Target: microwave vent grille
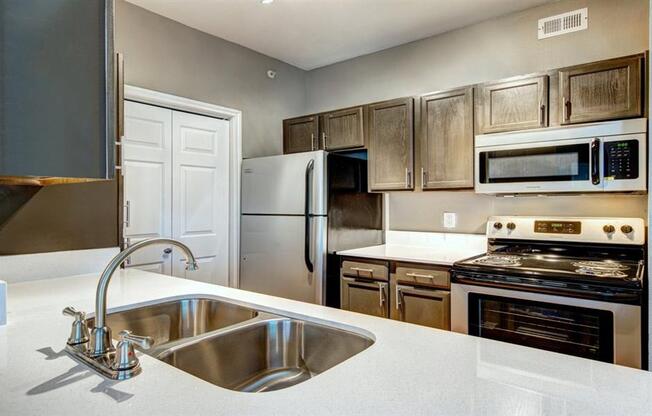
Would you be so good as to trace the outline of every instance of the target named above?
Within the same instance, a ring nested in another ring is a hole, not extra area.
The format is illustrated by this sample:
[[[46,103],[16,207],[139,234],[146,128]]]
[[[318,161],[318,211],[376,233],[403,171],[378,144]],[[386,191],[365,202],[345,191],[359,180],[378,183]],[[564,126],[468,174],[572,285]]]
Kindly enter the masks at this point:
[[[539,19],[538,24],[538,39],[542,39],[588,29],[588,7],[557,15]]]

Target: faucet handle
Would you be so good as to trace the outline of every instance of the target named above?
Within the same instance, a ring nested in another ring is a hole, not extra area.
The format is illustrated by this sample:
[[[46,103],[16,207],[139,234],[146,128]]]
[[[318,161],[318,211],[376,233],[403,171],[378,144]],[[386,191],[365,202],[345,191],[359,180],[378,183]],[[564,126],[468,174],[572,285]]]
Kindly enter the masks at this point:
[[[68,345],[75,346],[82,344],[86,344],[89,340],[89,333],[88,328],[85,321],[86,313],[82,311],[77,311],[74,307],[68,306],[62,310],[63,315],[68,316],[74,317],[74,321],[72,325],[71,332],[70,336],[67,341]]]
[[[120,339],[117,345],[116,350],[117,350],[114,365],[114,370],[127,370],[135,368],[139,365],[139,361],[135,354],[134,343],[143,349],[149,349],[154,344],[154,340],[150,337],[146,336],[141,336],[132,334],[131,331],[124,330],[119,333]]]

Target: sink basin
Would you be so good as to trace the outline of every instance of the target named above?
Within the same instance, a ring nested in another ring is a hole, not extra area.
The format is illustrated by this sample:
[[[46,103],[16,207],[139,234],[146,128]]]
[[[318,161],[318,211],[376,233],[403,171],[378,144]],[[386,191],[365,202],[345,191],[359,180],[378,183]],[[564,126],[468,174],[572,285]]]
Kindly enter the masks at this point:
[[[122,330],[127,329],[138,335],[153,337],[155,347],[151,354],[156,354],[181,340],[189,339],[254,318],[258,313],[254,310],[218,300],[203,298],[187,298],[140,307],[119,312],[107,314],[107,324],[112,330],[114,337]],[[88,321],[89,328],[93,326],[94,321],[91,317]]]
[[[111,328],[114,338],[122,330],[129,330],[138,335],[147,336],[154,338],[154,346],[142,352],[218,386],[242,392],[262,392],[282,389],[309,379],[361,352],[374,343],[372,339],[363,335],[329,326],[268,313],[222,301],[200,297],[189,297],[107,314],[107,325]],[[86,321],[91,328],[95,319],[91,318]]]
[[[321,373],[353,356],[369,347],[374,342],[370,338],[348,331],[295,319],[283,318],[270,318],[252,322],[189,345],[179,346],[159,355],[157,358],[182,370],[221,387],[244,392],[261,392],[281,389],[297,384]]]

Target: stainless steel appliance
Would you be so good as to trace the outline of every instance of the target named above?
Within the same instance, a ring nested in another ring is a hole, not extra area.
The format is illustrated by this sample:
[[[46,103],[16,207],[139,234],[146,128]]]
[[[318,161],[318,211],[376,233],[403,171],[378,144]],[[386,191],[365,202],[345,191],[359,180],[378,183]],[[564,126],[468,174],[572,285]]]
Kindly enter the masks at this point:
[[[496,134],[478,135],[475,139],[475,192],[480,193],[515,193],[645,191],[647,180],[646,165],[647,119],[631,119],[624,120]]]
[[[643,220],[634,218],[493,217],[487,222],[488,253],[455,263],[452,270],[451,322],[453,331],[638,368],[642,365],[641,311],[645,258],[645,226]]]
[[[340,306],[339,267],[335,251],[379,244],[383,242],[382,217],[382,195],[367,193],[367,173],[365,153],[338,154],[315,151],[243,160],[242,169],[242,198],[240,288],[302,301],[336,306]]]

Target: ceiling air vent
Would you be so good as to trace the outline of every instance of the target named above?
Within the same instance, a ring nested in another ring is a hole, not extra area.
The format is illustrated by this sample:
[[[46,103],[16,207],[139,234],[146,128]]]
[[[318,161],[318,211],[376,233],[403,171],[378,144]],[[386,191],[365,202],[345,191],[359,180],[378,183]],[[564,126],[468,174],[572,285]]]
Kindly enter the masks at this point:
[[[551,37],[587,29],[588,27],[588,8],[584,8],[573,11],[557,15],[539,19],[538,24],[538,39],[543,39]]]

